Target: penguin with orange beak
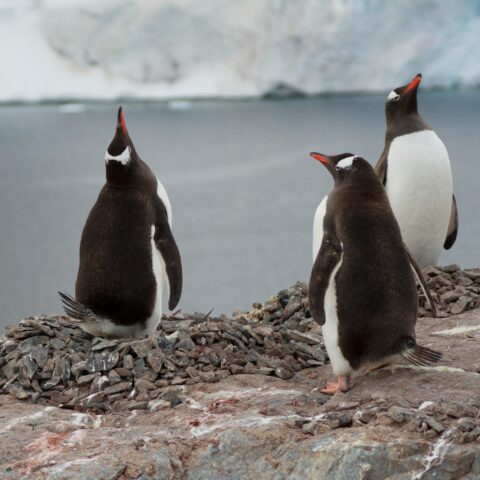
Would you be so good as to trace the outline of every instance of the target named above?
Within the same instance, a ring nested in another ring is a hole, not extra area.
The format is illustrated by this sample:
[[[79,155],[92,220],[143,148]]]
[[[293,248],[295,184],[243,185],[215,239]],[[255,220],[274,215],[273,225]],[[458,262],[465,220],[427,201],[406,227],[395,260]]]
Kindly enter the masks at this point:
[[[366,160],[349,153],[333,156],[311,153],[312,157],[321,162],[331,174],[334,180],[334,188],[324,200],[324,213],[321,219],[322,227],[322,236],[311,274],[308,297],[312,318],[321,325],[325,344],[337,382],[327,385],[321,392],[328,394],[350,390],[352,373],[364,368],[370,369],[402,359],[414,365],[424,365],[438,361],[441,357],[440,353],[418,345],[415,339],[415,328],[418,306],[418,300],[414,271],[423,279],[414,260],[410,256],[403,243],[399,227],[391,208],[385,191],[374,170]]]
[[[162,293],[166,286],[169,291],[169,309],[174,309],[179,301],[182,289],[182,270],[180,254],[171,229],[172,209],[165,189],[149,167],[139,156],[127,130],[124,114],[120,106],[115,133],[105,155],[107,181],[89,215],[83,230],[80,247],[80,261],[76,284],[75,298],[60,292],[66,313],[85,331],[95,336],[112,337],[140,337],[152,333],[160,323],[162,312]]]
[[[432,128],[428,126],[418,112],[417,94],[422,78],[422,74],[417,74],[409,83],[390,92],[386,104],[386,132],[384,149],[377,163],[375,169],[386,190],[392,208],[400,227],[403,238],[410,252],[421,268],[430,265],[436,265],[442,248],[448,249],[452,247],[456,239],[458,228],[458,218],[456,201],[453,192],[453,184],[450,160],[445,145]]]

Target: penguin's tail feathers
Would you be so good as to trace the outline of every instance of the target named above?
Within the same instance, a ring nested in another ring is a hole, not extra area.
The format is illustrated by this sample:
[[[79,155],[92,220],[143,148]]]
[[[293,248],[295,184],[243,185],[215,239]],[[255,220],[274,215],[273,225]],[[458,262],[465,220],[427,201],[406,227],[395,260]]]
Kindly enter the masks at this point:
[[[95,315],[93,311],[89,308],[79,302],[69,295],[61,292],[58,292],[61,298],[64,311],[70,317],[77,320],[82,321],[90,320],[91,321],[95,320]]]
[[[433,363],[437,363],[442,357],[442,353],[436,351],[432,349],[418,345],[412,338],[406,344],[404,350],[400,354],[401,357],[406,360],[410,363],[416,366],[424,366],[429,365]]]

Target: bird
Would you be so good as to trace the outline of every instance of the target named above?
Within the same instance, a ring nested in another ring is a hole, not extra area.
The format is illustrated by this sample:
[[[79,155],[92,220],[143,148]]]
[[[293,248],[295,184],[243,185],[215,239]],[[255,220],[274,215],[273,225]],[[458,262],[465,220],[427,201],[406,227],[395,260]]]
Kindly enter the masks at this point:
[[[385,109],[386,113],[386,131],[384,148],[375,167],[376,172],[385,188],[392,208],[400,227],[403,238],[410,252],[421,268],[431,265],[437,265],[442,248],[450,249],[455,242],[458,230],[458,216],[456,199],[453,193],[453,183],[450,159],[445,145],[435,132],[423,119],[418,112],[417,93],[423,76],[419,73],[407,84],[391,91],[387,98]]]
[[[418,298],[415,280],[415,273],[420,276],[424,289],[428,290],[418,267],[403,243],[399,227],[389,203],[386,193],[373,168],[364,158],[348,153],[332,156],[312,152],[311,156],[322,163],[334,178],[334,187],[325,199],[322,221],[323,227],[321,242],[311,273],[308,291],[309,308],[313,319],[321,325],[326,349],[338,382],[329,384],[321,391],[326,394],[334,394],[339,391],[347,391],[352,387],[351,376],[354,371],[373,368],[402,359],[414,365],[424,365],[438,361],[442,357],[440,353],[417,344],[415,334],[418,305]]]
[[[140,158],[128,132],[123,111],[121,106],[118,111],[115,134],[105,153],[106,181],[86,221],[81,237],[78,273],[75,288],[75,297],[59,292],[66,314],[84,330],[92,335],[113,338],[141,337],[153,333],[160,322],[162,313],[162,294],[165,287],[169,290],[169,309],[173,311],[179,302],[182,290],[182,266],[180,253],[172,231],[172,208],[165,188],[146,163]]]

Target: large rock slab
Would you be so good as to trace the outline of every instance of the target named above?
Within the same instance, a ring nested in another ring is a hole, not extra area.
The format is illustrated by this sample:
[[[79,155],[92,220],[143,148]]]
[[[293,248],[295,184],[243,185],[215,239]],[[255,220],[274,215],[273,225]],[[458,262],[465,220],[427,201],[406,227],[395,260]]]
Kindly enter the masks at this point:
[[[148,403],[148,409],[98,415],[19,401],[8,395],[0,395],[0,478],[11,479],[213,479],[367,479],[371,480],[436,479],[480,479],[480,361],[478,356],[480,336],[480,309],[445,318],[420,318],[418,325],[419,343],[444,352],[442,365],[430,367],[396,366],[358,375],[351,391],[328,398],[318,390],[331,375],[330,365],[300,370],[289,380],[259,374],[230,376],[216,383],[201,383],[168,387],[170,394]]]

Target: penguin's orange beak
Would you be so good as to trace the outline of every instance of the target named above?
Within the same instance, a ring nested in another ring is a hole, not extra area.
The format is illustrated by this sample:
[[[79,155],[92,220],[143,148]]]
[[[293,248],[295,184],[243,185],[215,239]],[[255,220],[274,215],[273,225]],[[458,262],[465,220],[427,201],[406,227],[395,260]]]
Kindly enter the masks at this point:
[[[420,73],[418,74],[417,74],[407,86],[405,90],[405,94],[406,93],[414,89],[418,88],[418,87],[421,82],[422,78],[422,74]]]
[[[310,155],[313,158],[321,162],[321,163],[325,165],[329,165],[330,163],[328,158],[319,153],[313,152],[311,152]]]
[[[122,107],[119,107],[118,113],[117,124],[117,128],[119,127],[121,128],[124,135],[126,136],[128,133],[128,131],[126,125],[125,117],[123,112]]]

